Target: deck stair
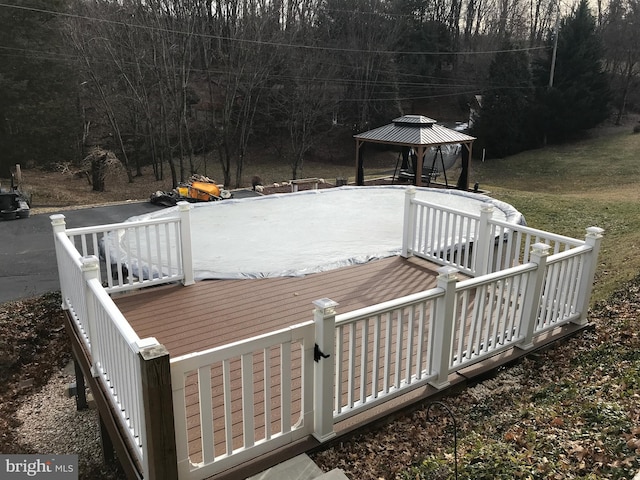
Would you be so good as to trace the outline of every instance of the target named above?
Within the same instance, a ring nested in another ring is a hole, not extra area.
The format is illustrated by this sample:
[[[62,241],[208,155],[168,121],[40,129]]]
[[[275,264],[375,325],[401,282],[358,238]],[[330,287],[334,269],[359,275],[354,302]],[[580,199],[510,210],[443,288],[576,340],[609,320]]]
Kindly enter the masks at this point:
[[[325,473],[305,454],[301,454],[291,459],[281,463],[263,472],[249,478],[246,480],[348,480],[343,471],[337,468]]]

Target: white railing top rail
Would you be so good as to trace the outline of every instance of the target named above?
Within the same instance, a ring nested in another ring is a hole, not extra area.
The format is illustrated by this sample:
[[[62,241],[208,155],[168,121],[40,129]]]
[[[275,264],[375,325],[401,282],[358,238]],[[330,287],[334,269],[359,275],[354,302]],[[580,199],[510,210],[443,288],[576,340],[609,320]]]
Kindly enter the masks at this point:
[[[395,310],[401,307],[407,307],[421,302],[427,299],[432,299],[444,295],[444,290],[438,287],[390,300],[341,314],[336,315],[335,320],[337,326],[355,322],[361,319]]]
[[[502,279],[535,270],[539,267],[534,263],[527,263],[481,276],[460,281],[457,284],[456,290],[459,291],[477,287],[483,285],[488,285]]]
[[[90,279],[87,283],[95,297],[109,313],[109,316],[119,333],[129,346],[133,353],[138,353],[141,340],[106,291],[98,279]]]
[[[175,357],[170,359],[171,368],[173,373],[175,368],[179,368],[182,372],[194,370],[201,366],[221,361],[227,358],[229,350],[233,350],[235,355],[240,355],[252,353],[256,349],[269,347],[281,340],[285,341],[292,330],[295,330],[314,323],[313,321],[307,321],[271,332],[259,335],[216,347]]]
[[[66,232],[59,232],[55,234],[56,240],[68,255],[68,256],[80,270],[82,266],[82,256],[73,243],[66,234]]]
[[[423,206],[429,207],[440,210],[450,213],[466,216],[471,218],[480,219],[480,215],[475,213],[467,212],[461,210],[437,203],[430,202],[425,200],[413,197],[411,201],[415,204]]]
[[[180,220],[178,215],[170,217],[165,217],[157,219],[138,220],[134,221],[83,227],[70,228],[65,231],[66,235],[71,236],[92,234],[124,229],[135,227],[157,225],[174,222]]]
[[[508,229],[513,230],[542,238],[546,240],[551,240],[556,242],[563,243],[576,247],[586,244],[584,240],[574,238],[541,230],[523,225],[517,225],[503,220],[492,218],[488,221],[492,224]]]
[[[547,260],[547,264],[561,262],[567,258],[576,257],[581,255],[592,250],[591,246],[583,244],[572,249],[556,253],[549,256]]]

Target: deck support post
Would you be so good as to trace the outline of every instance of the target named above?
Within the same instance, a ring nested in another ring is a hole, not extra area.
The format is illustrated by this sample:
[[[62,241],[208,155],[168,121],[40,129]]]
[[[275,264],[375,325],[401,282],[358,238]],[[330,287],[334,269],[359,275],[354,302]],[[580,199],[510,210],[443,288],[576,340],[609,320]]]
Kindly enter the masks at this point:
[[[533,346],[533,336],[540,308],[540,302],[546,271],[547,258],[550,250],[550,246],[544,243],[537,243],[532,246],[530,257],[530,262],[537,264],[538,267],[533,271],[529,273],[526,290],[524,294],[525,301],[523,306],[521,327],[522,331],[518,333],[523,337],[522,343],[515,346],[522,350],[530,350]]]
[[[335,319],[338,303],[328,298],[314,300],[315,343],[322,355],[315,363],[314,374],[314,396],[313,400],[314,422],[313,436],[320,442],[324,442],[336,436],[334,429],[333,415],[335,364]]]
[[[183,282],[184,285],[190,285],[194,283],[193,259],[192,252],[191,224],[190,217],[191,206],[189,202],[183,201],[177,203],[180,217],[180,230],[181,248],[183,275],[184,275]]]
[[[64,283],[62,280],[62,270],[60,263],[60,259],[63,258],[59,250],[60,248],[57,239],[57,234],[62,233],[66,231],[66,225],[65,216],[62,214],[55,214],[48,217],[50,218],[53,231],[54,239],[54,246],[56,255],[58,270],[59,282],[61,290],[62,304],[61,308],[64,310],[69,310],[65,300],[66,296],[64,290]]]
[[[475,257],[475,265],[473,265],[474,275],[476,277],[490,273],[489,264],[489,260],[490,250],[495,242],[492,235],[489,221],[493,217],[494,206],[489,203],[484,203],[481,207],[479,224],[474,245],[476,252]]]
[[[407,258],[413,255],[413,249],[415,242],[415,227],[416,221],[415,217],[416,207],[413,202],[416,195],[416,190],[414,186],[409,186],[405,192],[403,229],[402,244],[402,250],[401,255],[403,258]]]
[[[107,464],[112,464],[116,460],[116,456],[114,446],[112,441],[109,435],[108,430],[102,416],[98,410],[98,420],[102,452],[104,461]]]
[[[76,409],[79,411],[85,410],[88,408],[88,404],[86,396],[86,389],[85,378],[79,363],[79,361],[73,353],[73,360],[76,383],[76,393],[75,391]]]
[[[458,270],[452,267],[445,266],[438,269],[437,286],[445,291],[444,296],[438,298],[436,306],[436,316],[434,326],[432,372],[436,374],[436,378],[429,382],[434,388],[441,389],[447,387],[450,383],[448,379],[451,357],[451,353],[453,333],[456,287]]]
[[[146,447],[144,451],[144,478],[152,480],[169,480],[178,478],[177,460],[171,380],[169,353],[162,344],[154,344],[140,347],[139,351],[143,409],[144,415],[144,431]]]
[[[96,309],[94,297],[88,286],[89,282],[95,279],[99,281],[100,277],[99,265],[99,261],[96,256],[92,255],[81,258],[81,267],[83,278],[82,287],[84,292],[86,315],[86,323],[83,322],[86,326],[87,335],[91,346],[91,357],[94,364],[96,360],[100,360],[94,348],[97,340],[95,337],[95,315]],[[94,365],[91,365],[91,370],[94,377],[98,375],[94,368]]]
[[[587,322],[587,316],[595,275],[600,247],[602,240],[604,229],[593,226],[586,229],[585,243],[593,248],[589,256],[589,261],[586,261],[583,267],[582,274],[580,281],[580,295],[578,299],[577,305],[580,309],[580,317],[572,323],[584,326]]]

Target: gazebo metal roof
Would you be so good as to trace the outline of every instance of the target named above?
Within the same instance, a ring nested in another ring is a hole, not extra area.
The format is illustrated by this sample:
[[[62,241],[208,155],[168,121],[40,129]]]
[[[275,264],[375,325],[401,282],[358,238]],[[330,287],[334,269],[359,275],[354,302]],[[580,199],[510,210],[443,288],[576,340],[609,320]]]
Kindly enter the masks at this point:
[[[429,146],[473,142],[476,138],[437,124],[436,120],[420,115],[407,115],[394,119],[390,124],[376,128],[353,136],[356,138],[366,142],[380,143],[396,145],[415,146],[422,145]]]
[[[461,177],[458,182],[458,188],[468,189],[468,177],[469,161],[471,157],[471,148],[475,137],[448,128],[437,124],[436,120],[420,115],[406,115],[392,120],[392,123],[355,135],[356,143],[356,172],[357,184],[362,185],[364,181],[362,147],[364,143],[376,143],[401,146],[414,148],[418,156],[419,171],[422,171],[425,151],[430,147],[452,144],[463,144],[463,164]],[[421,175],[416,175],[415,182],[420,186],[422,179]]]

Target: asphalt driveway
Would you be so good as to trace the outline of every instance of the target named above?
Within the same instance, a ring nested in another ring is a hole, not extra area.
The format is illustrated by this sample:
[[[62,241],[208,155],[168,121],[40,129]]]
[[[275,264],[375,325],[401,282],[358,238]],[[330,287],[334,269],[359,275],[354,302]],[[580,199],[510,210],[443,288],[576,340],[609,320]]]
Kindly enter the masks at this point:
[[[0,303],[40,295],[47,292],[60,290],[50,216],[61,212],[65,217],[67,228],[73,228],[123,222],[128,218],[165,208],[147,201],[122,204],[46,213],[13,220],[0,220]],[[239,199],[260,195],[248,189],[233,190],[233,198]]]
[[[59,279],[57,269],[50,216],[56,213],[64,213],[68,228],[114,223],[118,223],[130,217],[143,214],[162,208],[149,202],[133,202],[125,204],[64,211],[33,215],[27,218],[12,220],[0,220],[0,303],[13,300],[35,296],[51,291],[59,291]]]

